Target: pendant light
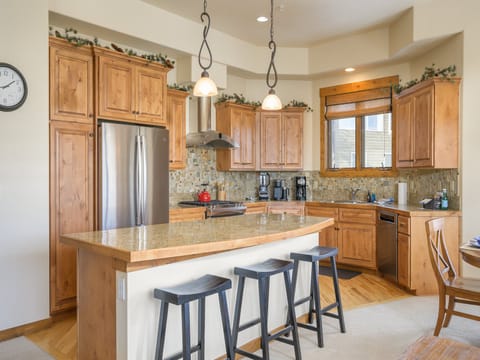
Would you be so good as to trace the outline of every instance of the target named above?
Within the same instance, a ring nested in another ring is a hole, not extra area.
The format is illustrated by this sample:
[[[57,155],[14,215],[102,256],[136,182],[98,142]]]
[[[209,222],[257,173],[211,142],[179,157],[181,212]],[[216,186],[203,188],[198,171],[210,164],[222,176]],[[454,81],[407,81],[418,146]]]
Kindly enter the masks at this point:
[[[200,66],[203,70],[200,79],[196,83],[194,87],[193,92],[194,96],[214,96],[218,94],[218,91],[215,83],[210,79],[207,71],[212,65],[212,54],[209,46],[206,39],[208,32],[210,28],[210,15],[206,12],[207,4],[206,0],[204,0],[204,9],[200,17],[202,21],[205,25],[203,31],[203,40],[199,52],[198,57],[198,61]],[[207,49],[209,59],[207,65],[203,67],[201,56],[202,51],[204,47]]]
[[[262,110],[280,110],[282,107],[281,101],[275,93],[274,89],[277,83],[278,79],[276,68],[274,63],[274,59],[276,51],[276,44],[273,38],[273,15],[274,7],[273,0],[271,0],[270,25],[270,40],[268,46],[271,51],[271,57],[266,77],[266,81],[267,85],[270,89],[267,96],[264,99],[262,103]],[[270,82],[270,76],[272,70],[273,72],[273,83]]]

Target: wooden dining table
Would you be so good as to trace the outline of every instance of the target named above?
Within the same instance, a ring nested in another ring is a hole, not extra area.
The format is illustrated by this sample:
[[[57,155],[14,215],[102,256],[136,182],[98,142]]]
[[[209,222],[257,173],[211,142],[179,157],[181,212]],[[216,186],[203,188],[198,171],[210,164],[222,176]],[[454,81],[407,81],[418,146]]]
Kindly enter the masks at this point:
[[[460,253],[464,261],[469,264],[476,267],[480,267],[480,249],[472,247],[467,244],[465,244],[460,247]]]

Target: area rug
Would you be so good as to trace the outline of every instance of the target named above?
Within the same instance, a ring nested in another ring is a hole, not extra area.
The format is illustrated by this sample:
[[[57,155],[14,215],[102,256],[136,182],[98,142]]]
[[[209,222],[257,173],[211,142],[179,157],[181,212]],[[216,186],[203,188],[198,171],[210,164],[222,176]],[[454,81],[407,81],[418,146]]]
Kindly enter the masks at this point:
[[[342,269],[337,269],[338,277],[341,279],[350,279],[362,273],[360,272]],[[331,278],[332,274],[331,267],[327,266],[319,266],[319,274],[321,275],[330,276]]]
[[[324,319],[324,348],[318,348],[316,342],[316,334],[312,331],[299,329],[302,354],[302,360],[334,359],[339,360],[393,360],[398,359],[405,350],[420,337],[426,335],[432,335],[436,319],[438,298],[433,296],[429,297],[412,297],[371,306],[363,307],[345,312],[345,318],[347,331],[344,335],[338,331],[338,320],[328,318]],[[452,339],[480,347],[480,322],[457,317],[453,317],[448,328],[442,328],[440,336]],[[270,342],[271,359],[279,360],[294,359],[293,347],[276,341]],[[472,311],[472,307],[461,305],[455,308],[473,312],[480,316],[480,308]]]
[[[54,358],[45,352],[32,342],[25,337],[21,336],[16,338],[0,342],[0,360],[50,360]]]

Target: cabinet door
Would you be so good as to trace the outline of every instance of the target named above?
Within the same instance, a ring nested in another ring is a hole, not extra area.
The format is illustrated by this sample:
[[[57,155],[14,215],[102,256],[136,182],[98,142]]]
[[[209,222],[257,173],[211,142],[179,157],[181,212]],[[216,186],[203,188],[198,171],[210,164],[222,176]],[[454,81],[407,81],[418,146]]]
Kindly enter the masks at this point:
[[[396,167],[411,167],[413,164],[413,142],[412,138],[413,134],[413,97],[406,97],[397,101],[395,107],[395,117],[397,133],[396,145],[397,147],[397,156]]]
[[[52,121],[50,125],[50,260],[50,309],[51,313],[75,307],[76,303],[76,252],[75,248],[60,243],[60,235],[67,233],[94,231],[94,177],[93,173],[94,161],[94,139],[93,126],[89,125]]]
[[[157,125],[166,125],[166,110],[165,106],[166,92],[166,73],[147,66],[137,65],[135,74],[136,88],[135,100],[136,106],[135,111],[137,120],[145,122],[153,123]]]
[[[231,160],[230,167],[236,169],[241,169],[243,166],[243,151],[242,132],[244,126],[243,123],[243,110],[234,108],[230,110],[230,132],[231,136],[240,146],[239,148],[230,150],[231,152]]]
[[[177,95],[170,91],[169,90],[167,98],[167,114],[169,134],[169,170],[177,169],[181,169],[185,168],[186,150],[186,108],[186,97],[188,94],[182,95],[184,94]]]
[[[398,234],[397,255],[398,282],[398,283],[403,286],[410,288],[410,236],[400,233]]]
[[[251,111],[243,111],[241,117],[243,126],[241,128],[241,140],[240,144],[241,156],[242,168],[245,169],[255,170],[256,164],[256,117],[255,112]]]
[[[50,54],[50,119],[93,124],[93,57],[90,50],[74,48],[73,50],[63,46],[59,47],[51,45],[49,50]]]
[[[283,113],[282,117],[284,136],[284,144],[283,148],[284,154],[284,161],[283,168],[291,170],[296,169],[303,169],[303,112],[301,113]]]
[[[433,152],[433,104],[434,87],[429,87],[414,94],[414,146],[413,150],[414,154],[414,167],[431,167],[434,165]]]
[[[110,119],[135,120],[136,117],[135,112],[134,95],[135,91],[134,86],[135,67],[127,61],[111,58],[104,56],[98,56],[98,63],[98,117]]]
[[[272,113],[266,113],[262,113],[260,118],[261,136],[261,152],[260,156],[261,166],[262,169],[281,169],[283,162],[283,132],[282,121],[280,112]]]
[[[321,246],[334,247],[338,247],[337,236],[337,225],[333,225],[329,227],[322,230],[319,235],[319,245]],[[336,219],[337,217],[337,208],[327,208],[309,207],[308,204],[305,208],[305,212],[307,216],[330,217]]]
[[[376,230],[375,225],[369,225],[349,223],[338,223],[338,231],[339,263],[343,263],[375,269],[376,267]]]

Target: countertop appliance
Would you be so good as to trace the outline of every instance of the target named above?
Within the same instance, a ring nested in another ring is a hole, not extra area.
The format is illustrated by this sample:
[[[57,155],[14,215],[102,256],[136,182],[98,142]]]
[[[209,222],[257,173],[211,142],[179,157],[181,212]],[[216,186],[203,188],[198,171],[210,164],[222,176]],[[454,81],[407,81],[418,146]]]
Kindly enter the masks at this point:
[[[240,215],[244,214],[246,210],[246,206],[242,202],[211,200],[210,202],[190,201],[182,201],[177,204],[182,207],[197,207],[202,206],[206,208],[206,217],[220,217]]]
[[[289,189],[286,185],[286,184],[285,180],[274,180],[273,196],[273,200],[280,200],[287,201],[288,199],[289,193]]]
[[[296,200],[305,201],[306,199],[306,177],[304,176],[296,176],[295,179],[295,188],[296,186],[295,196]]]
[[[398,215],[392,212],[382,210],[377,212],[376,246],[377,260],[378,269],[384,276],[389,278],[392,280],[397,281],[397,233]]]
[[[264,200],[269,200],[269,194],[268,187],[270,184],[270,177],[268,173],[269,172],[260,172],[259,179],[259,183],[258,196],[259,200],[265,201]]]
[[[103,230],[124,227],[163,223],[169,223],[169,176],[168,172],[169,156],[169,138],[168,130],[158,127],[102,121],[98,125],[99,165],[99,228]]]

